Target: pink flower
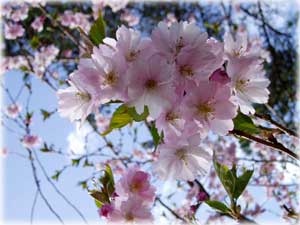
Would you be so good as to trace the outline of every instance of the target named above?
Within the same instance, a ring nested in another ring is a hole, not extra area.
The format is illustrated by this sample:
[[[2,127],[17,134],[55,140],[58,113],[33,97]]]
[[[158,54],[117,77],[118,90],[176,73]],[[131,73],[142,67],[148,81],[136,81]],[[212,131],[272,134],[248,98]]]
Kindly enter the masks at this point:
[[[165,62],[164,58],[157,55],[150,58],[147,62],[143,61],[139,61],[134,64],[128,71],[129,81],[128,89],[129,103],[130,106],[135,106],[137,112],[140,114],[144,111],[144,106],[148,106],[149,110],[149,114],[152,118],[156,119],[165,107],[169,105],[168,97],[174,95],[174,89],[172,86],[172,72],[173,68]]]
[[[153,44],[157,51],[167,57],[168,61],[173,61],[176,56],[181,52],[186,50],[190,50],[197,49],[205,43],[207,39],[207,33],[201,33],[200,29],[195,24],[186,22],[179,22],[181,23],[174,22],[170,27],[164,22],[160,22],[157,28],[154,29],[151,36]]]
[[[115,210],[113,213],[112,218],[112,222],[122,221],[122,223],[134,223],[132,222],[140,223],[144,223],[151,222],[153,219],[149,206],[139,198],[135,196],[133,196],[124,201],[122,201],[120,206],[120,210]]]
[[[8,106],[7,106],[6,110],[6,114],[10,117],[12,118],[16,118],[19,114],[21,112],[22,108],[19,104],[15,103],[17,104],[12,104]]]
[[[268,102],[269,92],[267,88],[270,82],[265,76],[265,72],[262,65],[260,61],[247,58],[230,58],[227,67],[227,72],[231,80],[231,86],[233,89],[236,102],[240,108],[241,112],[245,114],[254,114],[255,110],[252,105],[252,103],[257,103],[262,104]]]
[[[36,18],[35,19],[31,24],[31,27],[38,32],[41,32],[43,29],[43,25],[46,18],[45,16],[41,16]]]
[[[15,23],[6,23],[4,26],[4,35],[6,39],[13,40],[19,37],[22,37],[25,31],[23,27],[22,26],[22,25]]]
[[[210,162],[211,158],[210,154],[191,139],[187,139],[187,141],[184,137],[180,140],[174,141],[158,146],[159,156],[158,160],[154,164],[155,171],[159,174],[162,179],[175,179],[193,181],[197,175],[204,175],[208,170],[210,166]],[[196,139],[199,140],[199,138]]]
[[[108,129],[110,123],[110,119],[106,117],[99,113],[95,115],[96,124],[100,132],[103,132]]]
[[[185,121],[182,116],[182,114],[180,108],[180,100],[173,95],[172,97],[173,99],[169,101],[172,102],[170,105],[163,109],[162,113],[158,117],[155,122],[157,128],[159,132],[163,131],[164,133],[164,137],[168,139],[169,135],[175,135],[179,136],[183,130],[184,129]]]
[[[101,45],[100,48],[94,48],[93,51],[92,58],[95,65],[98,73],[101,78],[101,84],[100,84],[102,91],[102,97],[111,100],[127,100],[127,82],[125,74],[126,72],[126,63],[125,59],[121,56],[119,52],[113,52],[112,50],[108,49]]]
[[[58,112],[64,117],[68,117],[72,122],[80,119],[82,124],[88,115],[93,112],[96,112],[101,102],[99,96],[101,93],[101,79],[96,68],[91,59],[81,59],[79,63],[78,69],[70,75],[70,84],[71,86],[66,89],[57,91],[57,95],[59,100]]]
[[[131,62],[135,61],[139,58],[143,58],[144,59],[151,53],[151,49],[149,49],[151,43],[150,39],[146,38],[142,38],[140,32],[134,30],[130,28],[128,29],[123,25],[116,31],[116,35],[117,41],[116,47],[121,54],[125,57],[126,61],[130,63]]]
[[[150,183],[150,175],[147,173],[140,170],[136,167],[132,167],[134,168],[129,168],[127,171],[120,180],[116,186],[116,190],[117,194],[122,196],[126,195],[126,194],[130,196],[133,195],[140,197],[143,201],[153,202],[155,197],[155,189]]]
[[[190,85],[189,91],[183,100],[183,114],[186,120],[193,120],[202,127],[210,129],[214,132],[218,134],[225,135],[229,131],[233,129],[233,123],[232,119],[236,116],[237,112],[237,107],[232,103],[230,99],[231,95],[231,89],[227,86],[221,86],[214,82],[202,82],[197,85]]]
[[[140,20],[138,16],[134,15],[130,10],[125,10],[124,13],[121,14],[120,19],[122,21],[128,22],[127,23],[130,28],[131,27],[132,27],[138,24]]]
[[[25,3],[24,3],[20,5],[19,5],[17,9],[14,10],[10,17],[13,21],[18,22],[24,20],[28,17],[29,6]]]
[[[27,148],[31,148],[40,146],[42,141],[41,138],[37,137],[39,136],[33,135],[25,135],[22,140],[22,142],[23,146]]]

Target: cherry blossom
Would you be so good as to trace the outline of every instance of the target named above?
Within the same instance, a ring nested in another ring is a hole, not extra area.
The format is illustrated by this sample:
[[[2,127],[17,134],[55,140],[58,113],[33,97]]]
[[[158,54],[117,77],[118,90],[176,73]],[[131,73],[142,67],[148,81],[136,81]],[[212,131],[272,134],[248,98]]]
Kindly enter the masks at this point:
[[[35,18],[35,20],[31,23],[31,27],[38,32],[41,32],[43,29],[43,25],[46,18],[44,17],[46,16],[42,16]]]
[[[119,52],[113,52],[109,49],[105,48],[102,44],[101,48],[94,48],[92,56],[93,61],[97,69],[98,74],[101,78],[101,83],[100,85],[102,90],[102,94],[103,98],[115,100],[127,100],[127,92],[126,85],[127,81],[124,75],[126,72],[126,64],[125,59],[121,56]]]
[[[24,20],[28,17],[29,6],[25,3],[22,4],[17,6],[17,8],[12,12],[11,16],[10,16],[13,21],[18,22]]]
[[[5,109],[7,115],[12,118],[16,118],[20,113],[22,109],[21,105],[20,105],[17,103],[13,104],[12,104],[8,106],[7,105],[6,111]]]
[[[154,162],[154,167],[155,171],[159,174],[162,179],[173,179],[186,180],[193,181],[197,175],[204,175],[208,170],[210,166],[210,162],[211,158],[209,153],[201,147],[200,147],[198,143],[191,139],[189,140],[180,140],[176,142],[175,140],[167,144],[163,144],[158,147],[159,155],[158,161]],[[196,139],[199,140],[199,138]]]
[[[125,57],[126,61],[130,63],[131,62],[135,61],[139,58],[144,58],[150,54],[151,54],[151,50],[149,54],[151,40],[147,38],[142,38],[140,32],[132,29],[131,28],[127,28],[123,25],[116,31],[116,35],[117,41],[116,47],[121,54]]]
[[[173,61],[178,54],[183,51],[197,49],[205,43],[207,39],[207,33],[201,33],[200,29],[194,23],[182,22],[179,23],[177,22],[172,23],[170,27],[164,22],[160,22],[157,27],[153,31],[151,36],[153,44],[157,51],[167,57],[168,60]]]
[[[116,192],[120,195],[125,195],[125,194],[138,196],[144,200],[142,201],[148,201],[152,202],[154,201],[155,193],[155,189],[150,183],[150,175],[140,170],[136,167],[132,167],[134,168],[129,168],[127,171],[120,180],[116,187]]]
[[[227,68],[227,72],[231,80],[231,85],[233,89],[235,97],[236,102],[239,106],[241,111],[245,114],[250,114],[248,113],[254,114],[255,110],[252,105],[252,103],[258,103],[262,104],[268,102],[269,92],[267,88],[270,82],[265,76],[265,72],[263,69],[263,65],[259,62],[248,58],[236,59],[238,58],[233,59],[233,57],[229,62]]]
[[[79,66],[77,71],[73,72],[70,76],[70,84],[71,86],[66,89],[61,89],[57,92],[59,108],[58,110],[62,117],[68,117],[72,121],[79,120],[83,123],[87,116],[92,112],[96,112],[100,104],[99,95],[101,91],[100,87],[101,85],[101,81],[96,68],[91,59],[80,59]]]
[[[139,23],[140,19],[138,16],[134,15],[131,11],[127,10],[125,10],[125,12],[121,14],[120,19],[122,21],[128,22],[127,23],[129,27],[131,27],[135,26]]]
[[[22,25],[15,23],[6,23],[4,26],[4,35],[6,39],[13,40],[19,37],[21,37],[23,36],[25,31],[23,27],[22,26]]]
[[[35,135],[25,135],[22,139],[22,143],[25,148],[32,148],[40,146],[42,142],[41,138]]]
[[[148,63],[141,61],[134,64],[128,71],[129,81],[128,89],[129,103],[130,106],[135,106],[137,112],[140,114],[144,111],[144,106],[148,106],[150,116],[154,119],[158,117],[162,110],[170,104],[168,100],[168,96],[172,96],[173,92],[172,82],[172,67],[168,64],[165,61],[162,57],[156,55],[151,58]]]
[[[215,82],[202,82],[197,85],[191,85],[189,88],[190,92],[184,97],[183,102],[183,110],[186,120],[193,120],[197,123],[209,129],[218,134],[225,135],[229,131],[233,129],[233,123],[232,119],[236,116],[237,112],[237,108],[230,99],[231,97],[231,89],[227,86],[220,86]]]

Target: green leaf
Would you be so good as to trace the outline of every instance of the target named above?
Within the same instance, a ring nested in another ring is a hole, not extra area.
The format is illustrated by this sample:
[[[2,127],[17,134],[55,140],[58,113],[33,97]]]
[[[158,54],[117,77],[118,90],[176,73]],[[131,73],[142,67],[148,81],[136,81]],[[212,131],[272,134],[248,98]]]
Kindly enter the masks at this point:
[[[51,145],[50,148],[48,146],[45,142],[43,146],[40,150],[42,152],[46,152],[44,153],[48,152],[52,152],[53,150]]]
[[[96,199],[94,199],[95,201],[96,206],[99,208],[101,208],[103,205],[103,203],[102,203]]]
[[[246,170],[241,176],[237,178],[236,185],[236,189],[234,193],[234,198],[236,198],[236,199],[242,194],[249,182],[252,176],[254,171],[252,170]]]
[[[150,132],[152,136],[153,140],[153,141],[155,148],[156,149],[159,144],[160,143],[162,139],[162,135],[159,135],[157,128],[156,129],[155,124],[153,124],[150,129]]]
[[[49,112],[43,109],[40,110],[43,117],[43,121],[47,120],[52,114]]]
[[[60,174],[61,176],[61,171],[56,170],[55,174],[51,177],[53,180],[58,181]]]
[[[101,42],[102,44],[104,37],[105,39],[106,34],[105,29],[106,25],[101,13],[101,11],[99,11],[99,14],[97,19],[93,25],[92,25],[90,30],[89,35],[93,44],[97,45],[98,46]]]
[[[103,204],[105,203],[109,203],[109,199],[107,195],[106,194],[101,192],[97,190],[93,190],[89,191],[89,193],[94,199]]]
[[[210,206],[210,207],[219,211],[219,212],[226,213],[226,214],[230,213],[230,209],[223,203],[218,201],[208,200],[204,202]]]
[[[142,114],[138,114],[135,109],[135,107],[132,107],[128,108],[128,112],[130,116],[131,116],[134,121],[138,122],[143,121],[148,117],[149,113],[148,107],[146,106],[144,106],[144,112]]]
[[[234,196],[233,195],[235,182],[234,180],[234,176],[227,166],[225,165],[219,164],[214,158],[213,162],[215,169],[216,172],[223,186],[230,197]]]
[[[30,41],[30,46],[34,49],[38,48],[39,44],[39,42],[40,42],[38,37],[36,36],[34,36]]]
[[[72,166],[78,166],[80,162],[81,158],[77,158],[79,159],[72,159]]]
[[[84,189],[87,189],[87,181],[81,181],[77,184],[80,186]]]
[[[240,113],[234,118],[233,123],[234,121],[234,129],[237,130],[246,132],[250,134],[256,134],[260,133],[260,129],[254,124],[251,118],[241,113]]]
[[[114,112],[110,122],[109,128],[100,135],[102,135],[104,136],[111,132],[112,130],[117,128],[121,128],[127,125],[128,124],[133,122],[133,120],[131,116],[128,112],[128,108],[127,106],[123,104]]]

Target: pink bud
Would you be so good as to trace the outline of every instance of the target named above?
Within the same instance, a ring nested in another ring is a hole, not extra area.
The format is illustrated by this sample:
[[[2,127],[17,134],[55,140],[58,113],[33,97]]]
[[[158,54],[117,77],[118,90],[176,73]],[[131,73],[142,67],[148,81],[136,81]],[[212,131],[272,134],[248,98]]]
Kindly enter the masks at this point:
[[[213,72],[214,73],[210,76],[209,80],[212,81],[214,81],[219,83],[223,85],[227,84],[231,80],[227,73],[226,72],[226,71],[219,69],[217,69],[217,70]]]
[[[199,192],[197,196],[197,200],[201,202],[206,201],[208,198],[207,194],[204,192]]]
[[[99,212],[98,210],[100,216],[107,217],[108,217],[111,212],[113,212],[114,209],[112,205],[110,204],[104,204],[99,210]]]

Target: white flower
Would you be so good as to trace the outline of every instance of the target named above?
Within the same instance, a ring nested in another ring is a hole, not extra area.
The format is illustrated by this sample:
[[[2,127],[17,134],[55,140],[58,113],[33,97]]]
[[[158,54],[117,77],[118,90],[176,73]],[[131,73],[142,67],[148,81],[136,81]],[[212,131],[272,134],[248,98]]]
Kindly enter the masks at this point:
[[[186,180],[193,181],[197,175],[204,175],[208,170],[210,166],[210,161],[211,157],[209,153],[197,144],[190,141],[183,141],[175,142],[176,141],[165,144],[158,147],[159,152],[159,156],[158,160],[154,165],[156,172],[164,179],[171,179]]]
[[[254,114],[255,110],[252,105],[252,103],[257,103],[262,104],[268,102],[269,92],[267,88],[270,82],[265,76],[265,72],[262,65],[259,61],[247,58],[233,58],[228,62],[227,71],[228,74],[231,79],[231,85],[233,89],[234,94],[236,103],[238,104],[242,113],[247,114]]]

